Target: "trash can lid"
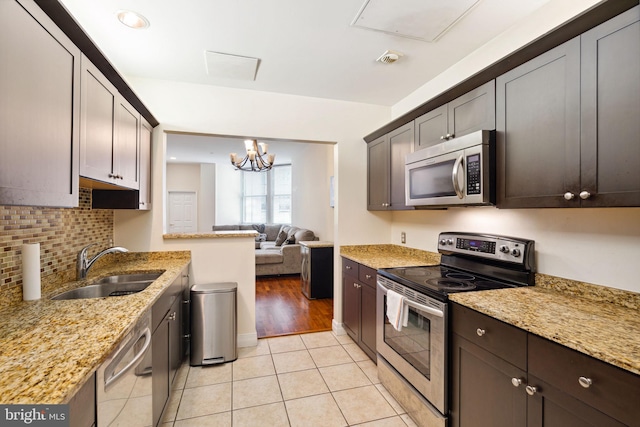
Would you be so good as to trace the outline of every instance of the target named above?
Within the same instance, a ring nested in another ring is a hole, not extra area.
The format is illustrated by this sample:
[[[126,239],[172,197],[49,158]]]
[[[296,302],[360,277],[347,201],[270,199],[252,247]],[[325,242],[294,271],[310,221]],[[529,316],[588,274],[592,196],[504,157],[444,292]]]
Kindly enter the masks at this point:
[[[207,293],[228,292],[237,290],[237,282],[221,282],[219,283],[196,284],[191,287],[191,293]]]

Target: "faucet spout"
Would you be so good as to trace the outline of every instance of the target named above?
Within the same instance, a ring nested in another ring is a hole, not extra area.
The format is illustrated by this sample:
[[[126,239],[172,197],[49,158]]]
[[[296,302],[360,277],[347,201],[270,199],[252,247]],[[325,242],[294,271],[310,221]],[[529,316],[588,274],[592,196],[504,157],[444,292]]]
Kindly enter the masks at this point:
[[[77,280],[81,280],[86,278],[88,271],[95,262],[99,259],[108,254],[113,253],[124,253],[129,251],[126,248],[122,247],[111,247],[104,250],[100,252],[90,259],[88,259],[87,254],[88,249],[97,244],[93,243],[82,248],[79,252],[77,256]]]

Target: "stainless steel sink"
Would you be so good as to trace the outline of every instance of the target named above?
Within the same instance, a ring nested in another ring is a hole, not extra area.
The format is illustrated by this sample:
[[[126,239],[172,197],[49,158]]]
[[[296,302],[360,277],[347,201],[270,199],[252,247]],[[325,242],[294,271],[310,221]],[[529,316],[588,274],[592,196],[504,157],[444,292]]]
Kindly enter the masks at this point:
[[[92,298],[110,297],[127,295],[139,292],[145,289],[163,273],[142,273],[140,274],[133,274],[113,275],[98,279],[89,285],[64,292],[51,298],[53,300],[85,299]]]

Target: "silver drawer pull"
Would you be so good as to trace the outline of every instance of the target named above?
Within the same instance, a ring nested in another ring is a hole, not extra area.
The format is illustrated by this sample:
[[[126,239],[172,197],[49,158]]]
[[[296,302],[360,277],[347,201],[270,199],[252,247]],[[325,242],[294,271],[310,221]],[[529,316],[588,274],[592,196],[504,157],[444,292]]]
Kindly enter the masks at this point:
[[[522,379],[513,377],[511,380],[511,382],[514,387],[519,387],[522,383]]]
[[[485,335],[486,331],[484,329],[478,328],[476,331],[477,335],[481,337],[484,335]]]
[[[350,270],[352,267],[348,265],[346,266],[345,267],[346,270]]]
[[[525,389],[527,394],[531,396],[532,396],[538,392],[537,388],[534,386],[527,385]]]
[[[372,278],[372,276],[368,274],[365,275],[365,276],[367,280]]]
[[[582,377],[579,377],[578,381],[581,386],[585,388],[589,388],[592,385],[593,381],[589,378],[581,376]]]

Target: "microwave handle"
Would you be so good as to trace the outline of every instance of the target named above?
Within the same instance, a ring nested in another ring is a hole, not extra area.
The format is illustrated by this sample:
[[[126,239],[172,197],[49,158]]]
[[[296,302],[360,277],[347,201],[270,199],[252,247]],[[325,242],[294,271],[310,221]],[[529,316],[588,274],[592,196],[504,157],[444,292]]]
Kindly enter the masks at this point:
[[[452,176],[452,181],[454,189],[455,192],[459,199],[463,199],[464,195],[463,193],[463,189],[460,188],[458,184],[458,173],[460,166],[463,162],[464,156],[464,154],[461,154],[456,160],[453,167]]]

